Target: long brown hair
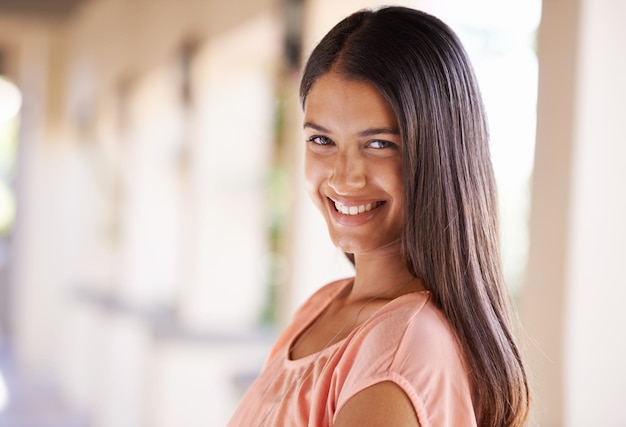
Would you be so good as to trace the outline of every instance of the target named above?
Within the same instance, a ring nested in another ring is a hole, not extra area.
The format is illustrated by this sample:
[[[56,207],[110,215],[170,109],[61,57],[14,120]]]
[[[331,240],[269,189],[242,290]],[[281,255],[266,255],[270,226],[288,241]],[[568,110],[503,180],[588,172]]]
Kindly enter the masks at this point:
[[[496,191],[489,151],[487,126],[480,94],[467,54],[453,31],[439,19],[422,12],[402,7],[386,7],[375,11],[363,10],[344,19],[325,36],[313,51],[306,65],[301,83],[300,94],[303,105],[312,86],[319,77],[332,69],[341,73],[347,78],[372,83],[395,110],[404,144],[403,172],[406,222],[402,235],[403,255],[411,272],[424,280],[436,304],[448,319],[465,351],[474,390],[474,404],[480,426],[522,426],[528,417],[529,391],[524,365],[512,331],[511,309],[500,262]]]

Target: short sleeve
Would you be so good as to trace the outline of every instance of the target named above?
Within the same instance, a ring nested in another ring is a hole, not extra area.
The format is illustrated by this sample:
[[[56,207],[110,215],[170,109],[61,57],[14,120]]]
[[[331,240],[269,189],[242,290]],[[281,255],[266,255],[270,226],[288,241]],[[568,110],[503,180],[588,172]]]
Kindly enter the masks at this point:
[[[447,427],[476,426],[470,381],[463,354],[448,323],[438,309],[426,299],[415,298],[410,303],[406,301],[400,306],[392,307],[362,328],[354,338],[342,357],[343,363],[338,366],[336,372],[337,399],[335,417],[350,398],[366,388],[381,382],[390,381],[402,388],[412,403],[422,427]]]

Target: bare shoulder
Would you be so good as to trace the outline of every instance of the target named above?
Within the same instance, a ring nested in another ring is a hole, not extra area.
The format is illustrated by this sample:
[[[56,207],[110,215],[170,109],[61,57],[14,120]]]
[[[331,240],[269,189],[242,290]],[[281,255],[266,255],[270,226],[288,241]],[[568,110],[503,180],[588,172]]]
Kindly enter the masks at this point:
[[[338,413],[334,427],[381,427],[385,426],[416,427],[420,426],[417,416],[409,398],[403,390],[396,384],[389,381],[384,381],[371,386],[359,392],[348,400]]]

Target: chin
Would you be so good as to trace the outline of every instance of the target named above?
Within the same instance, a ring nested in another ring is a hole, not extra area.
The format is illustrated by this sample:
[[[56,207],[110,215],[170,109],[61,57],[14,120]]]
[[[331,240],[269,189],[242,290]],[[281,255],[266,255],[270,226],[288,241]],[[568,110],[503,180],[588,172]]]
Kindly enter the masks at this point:
[[[354,236],[338,235],[331,232],[330,236],[334,245],[343,252],[356,255],[359,254],[373,253],[379,251],[382,253],[386,253],[397,250],[400,251],[401,243],[400,235],[396,239],[382,238],[385,236],[379,236],[378,240],[375,236],[370,235],[362,236]]]
[[[347,238],[343,236],[339,237],[331,235],[331,239],[334,245],[343,252],[348,253],[353,253],[351,254],[363,252],[363,242],[359,242],[358,240],[351,238]]]
[[[345,253],[356,254],[372,252],[378,248],[385,245],[374,245],[371,239],[367,239],[349,238],[342,237],[337,239],[332,239],[335,246],[343,252]]]

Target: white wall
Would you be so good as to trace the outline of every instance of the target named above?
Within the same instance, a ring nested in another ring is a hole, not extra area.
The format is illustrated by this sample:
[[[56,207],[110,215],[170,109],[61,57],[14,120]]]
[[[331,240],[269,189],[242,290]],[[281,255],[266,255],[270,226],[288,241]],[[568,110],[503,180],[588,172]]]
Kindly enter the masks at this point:
[[[626,193],[623,189],[626,173],[623,163],[626,147],[621,125],[626,112],[623,100],[626,95],[624,51],[620,41],[624,39],[624,28],[619,18],[626,12],[622,2],[588,0],[577,2],[544,2],[542,23],[538,44],[540,65],[538,127],[532,203],[530,259],[523,293],[524,323],[528,337],[530,370],[535,387],[534,411],[537,426],[626,426],[626,370],[622,362],[626,357],[626,314],[621,304],[626,298],[626,281],[623,276],[626,205]]]
[[[566,354],[564,392],[566,401],[564,425],[575,427],[592,425],[613,426],[626,426],[626,330],[626,311],[623,304],[626,299],[626,278],[624,273],[626,230],[626,170],[624,163],[626,156],[626,137],[623,131],[623,123],[626,116],[626,50],[622,41],[626,38],[622,17],[626,16],[626,3],[607,0],[587,0],[580,3],[580,43],[576,70],[577,78],[576,90],[578,99],[573,127],[572,192],[569,256],[567,308],[566,317],[567,327],[564,334]]]

